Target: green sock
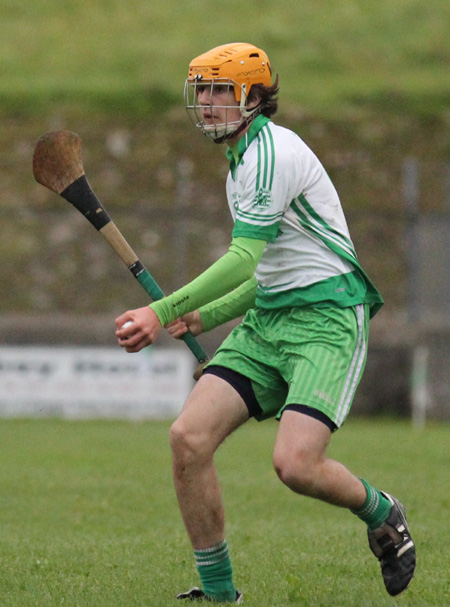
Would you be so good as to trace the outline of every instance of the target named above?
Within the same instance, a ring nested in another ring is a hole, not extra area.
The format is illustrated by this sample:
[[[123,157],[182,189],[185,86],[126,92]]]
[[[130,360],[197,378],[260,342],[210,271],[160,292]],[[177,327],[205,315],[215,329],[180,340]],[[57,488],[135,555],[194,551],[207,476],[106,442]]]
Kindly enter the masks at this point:
[[[194,551],[197,568],[199,572],[205,594],[217,602],[234,602],[236,599],[236,590],[233,584],[232,577],[232,569],[226,539],[222,542],[207,549]]]
[[[371,530],[375,529],[381,525],[385,521],[389,514],[392,506],[390,502],[381,493],[381,492],[369,485],[364,479],[360,479],[364,486],[367,492],[367,497],[365,502],[360,509],[352,510],[360,519],[366,523]]]

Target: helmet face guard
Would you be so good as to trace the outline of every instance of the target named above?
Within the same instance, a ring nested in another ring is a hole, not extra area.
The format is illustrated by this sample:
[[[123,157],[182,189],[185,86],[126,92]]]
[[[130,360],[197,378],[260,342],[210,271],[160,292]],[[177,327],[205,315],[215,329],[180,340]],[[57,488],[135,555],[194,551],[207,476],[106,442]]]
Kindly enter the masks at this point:
[[[233,43],[214,48],[191,61],[184,91],[186,108],[193,123],[207,136],[217,143],[222,142],[237,134],[262,110],[258,107],[247,108],[248,95],[253,84],[271,85],[271,71],[269,61],[265,52],[252,45],[244,43]],[[218,105],[218,100],[224,100],[230,105]],[[209,94],[204,96],[205,89]]]
[[[250,117],[254,118],[258,113],[258,106],[249,110],[246,108],[247,96],[245,89],[245,85],[241,86],[230,79],[222,78],[204,81],[201,76],[196,76],[193,80],[189,79],[186,80],[184,93],[186,110],[193,124],[207,136],[217,143],[223,142],[235,133],[242,124],[247,122]],[[213,101],[219,94],[222,99],[235,101],[231,104],[219,104]],[[204,94],[205,90],[209,93],[203,97],[210,103],[200,103],[199,96]],[[237,105],[236,88],[240,89],[240,101]],[[204,119],[207,114],[208,120]],[[220,118],[216,115],[220,113]]]

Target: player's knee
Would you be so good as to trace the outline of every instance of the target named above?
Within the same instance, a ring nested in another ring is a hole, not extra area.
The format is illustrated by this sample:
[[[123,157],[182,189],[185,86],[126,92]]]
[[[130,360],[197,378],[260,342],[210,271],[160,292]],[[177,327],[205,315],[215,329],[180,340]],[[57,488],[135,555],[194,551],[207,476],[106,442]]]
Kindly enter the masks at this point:
[[[170,432],[170,443],[173,457],[175,462],[178,462],[182,465],[187,465],[205,457],[208,452],[208,446],[201,433],[194,431],[185,424],[183,420],[179,417],[172,425]]]
[[[173,455],[179,457],[186,456],[189,452],[193,451],[193,439],[190,432],[187,429],[185,424],[178,418],[171,426],[169,435],[171,448]]]
[[[311,459],[307,453],[287,449],[285,450],[275,450],[273,457],[273,462],[274,468],[280,480],[293,491],[309,496],[314,485],[315,473],[315,467]]]

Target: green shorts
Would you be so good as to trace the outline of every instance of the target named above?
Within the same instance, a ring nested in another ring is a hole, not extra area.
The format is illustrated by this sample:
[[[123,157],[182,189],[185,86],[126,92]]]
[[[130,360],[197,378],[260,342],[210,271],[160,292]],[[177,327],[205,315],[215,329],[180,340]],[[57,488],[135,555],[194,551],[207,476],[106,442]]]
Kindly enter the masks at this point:
[[[255,417],[260,421],[273,416],[280,417],[285,407],[289,405],[304,405],[323,412],[339,429],[347,416],[366,363],[369,319],[368,307],[362,304],[354,307],[342,308],[318,308],[308,307],[267,310],[255,308],[248,311],[244,319],[230,334],[217,351],[210,364],[229,368],[251,379],[254,393],[262,412]]]

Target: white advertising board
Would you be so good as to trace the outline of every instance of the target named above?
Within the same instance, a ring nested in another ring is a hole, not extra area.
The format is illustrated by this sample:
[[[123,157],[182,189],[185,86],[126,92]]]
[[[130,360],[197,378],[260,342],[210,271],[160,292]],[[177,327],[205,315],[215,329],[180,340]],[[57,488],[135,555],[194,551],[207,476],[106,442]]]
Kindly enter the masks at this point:
[[[172,418],[178,414],[193,384],[194,359],[190,353],[182,350],[149,348],[137,354],[129,354],[118,348],[92,347],[63,348],[45,347],[15,347],[0,347],[0,415],[9,417],[38,416],[43,417],[133,419]]]

